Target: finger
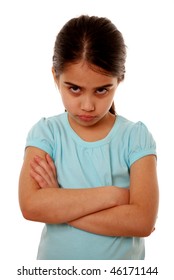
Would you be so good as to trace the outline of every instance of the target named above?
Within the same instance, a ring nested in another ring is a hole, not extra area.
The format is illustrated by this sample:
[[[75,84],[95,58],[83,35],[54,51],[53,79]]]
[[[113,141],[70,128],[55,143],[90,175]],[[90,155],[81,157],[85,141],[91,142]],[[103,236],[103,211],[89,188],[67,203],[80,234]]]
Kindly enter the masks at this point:
[[[40,163],[38,163],[34,158],[34,160],[30,162],[30,165],[34,172],[38,174],[39,176],[43,178],[43,180],[47,182],[47,184],[51,186],[52,182],[51,178],[50,178],[48,170],[45,170],[45,167],[44,169],[43,164],[41,167]],[[50,168],[49,166],[47,169]]]
[[[48,186],[47,182],[42,178],[44,177],[42,177],[32,169],[30,171],[30,175],[38,184],[40,188],[44,188],[48,187]]]
[[[46,159],[53,172],[54,176],[57,177],[57,172],[56,167],[50,155],[48,154],[46,154]]]
[[[43,169],[45,176],[46,174],[49,175],[50,178],[52,178],[53,173],[52,169],[48,163],[47,160],[44,159],[36,155],[34,158],[35,161],[38,165],[39,166]]]

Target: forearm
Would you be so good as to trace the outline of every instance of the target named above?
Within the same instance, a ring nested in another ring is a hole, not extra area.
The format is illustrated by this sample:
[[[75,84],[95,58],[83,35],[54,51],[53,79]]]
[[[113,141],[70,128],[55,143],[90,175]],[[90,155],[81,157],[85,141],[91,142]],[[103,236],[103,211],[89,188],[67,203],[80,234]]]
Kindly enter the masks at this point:
[[[117,191],[117,188],[112,186],[106,186],[108,187],[103,187],[84,189],[69,189],[51,188],[37,189],[25,200],[25,204],[23,204],[22,211],[25,218],[30,220],[48,223],[65,223],[93,213],[112,207],[121,202],[121,200],[118,195],[119,187]]]
[[[131,205],[123,205],[107,209],[81,218],[76,220],[69,223],[72,226],[92,233],[109,236],[136,236],[140,237],[147,236],[152,232],[155,224],[156,216],[155,212],[152,219],[146,219],[146,215],[144,211],[137,205],[129,204]]]
[[[22,212],[25,218],[30,220],[48,223],[65,223],[82,217],[114,206],[128,203],[129,199],[129,190],[113,186],[109,186],[92,188],[82,189],[64,189],[59,187],[55,166],[50,156],[42,151],[35,148],[28,148],[26,152],[25,159],[21,173],[19,183],[19,200]],[[36,155],[36,151],[38,155]]]
[[[98,234],[112,236],[136,236],[141,237],[150,235],[154,228],[156,220],[158,210],[159,198],[159,194],[156,170],[156,158],[153,156],[147,156],[137,161],[131,166],[130,175],[130,202],[126,204],[121,206],[115,207],[92,214],[70,223],[73,226],[83,230]]]

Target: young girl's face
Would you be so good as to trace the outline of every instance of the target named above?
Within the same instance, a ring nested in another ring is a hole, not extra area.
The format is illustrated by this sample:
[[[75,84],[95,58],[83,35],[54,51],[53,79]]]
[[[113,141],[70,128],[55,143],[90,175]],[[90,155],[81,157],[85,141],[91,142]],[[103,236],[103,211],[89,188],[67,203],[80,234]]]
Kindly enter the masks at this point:
[[[97,67],[90,68],[88,64],[83,61],[75,64],[69,64],[64,71],[56,80],[62,99],[64,106],[68,113],[71,120],[82,126],[91,126],[105,119],[109,114],[109,110],[112,104],[114,96],[115,91],[118,85],[118,78],[104,74],[97,69]]]

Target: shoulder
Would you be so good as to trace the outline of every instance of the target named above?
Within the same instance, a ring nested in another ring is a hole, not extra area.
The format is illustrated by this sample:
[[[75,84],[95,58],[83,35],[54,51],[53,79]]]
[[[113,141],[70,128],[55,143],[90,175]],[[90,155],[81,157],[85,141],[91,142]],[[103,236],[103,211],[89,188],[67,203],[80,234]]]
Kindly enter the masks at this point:
[[[151,154],[155,154],[156,156],[156,143],[152,135],[152,134],[144,123],[140,121],[136,122],[133,122],[121,116],[119,117],[120,121],[120,129],[122,133],[122,138],[127,150],[129,163],[129,166],[137,160],[142,157]]]
[[[38,122],[35,123],[29,131],[28,136],[27,134],[26,146],[33,146],[41,149],[47,152],[51,155],[52,155],[52,153],[55,148],[56,143],[60,141],[59,140],[61,134],[61,130],[63,129],[66,117],[66,114],[62,114],[58,115],[46,118],[45,117],[41,118]]]
[[[44,123],[45,125],[50,126],[58,125],[65,122],[67,114],[66,112],[61,114],[48,117],[44,117],[39,120],[38,124],[40,123]]]
[[[54,131],[55,127],[57,129],[59,127],[64,124],[66,117],[66,113],[64,113],[62,114],[49,117],[44,117],[42,118],[37,122],[33,125],[30,131],[37,130],[46,131],[50,130],[48,131]]]
[[[144,138],[145,134],[147,136],[152,136],[151,132],[149,130],[145,124],[141,121],[134,122],[127,119],[121,116],[118,116],[119,120],[120,128],[122,131],[122,133],[126,134],[127,137],[130,138],[137,136],[143,136]]]

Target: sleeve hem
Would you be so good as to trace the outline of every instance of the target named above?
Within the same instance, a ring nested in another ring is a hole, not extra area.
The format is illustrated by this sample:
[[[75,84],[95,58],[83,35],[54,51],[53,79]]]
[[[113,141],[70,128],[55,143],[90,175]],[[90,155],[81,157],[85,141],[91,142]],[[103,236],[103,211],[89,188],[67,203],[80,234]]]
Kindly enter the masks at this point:
[[[52,155],[52,150],[50,148],[43,144],[39,142],[33,141],[29,141],[31,142],[27,142],[25,148],[29,147],[29,146],[38,148],[44,151],[50,155],[51,157]]]
[[[136,161],[143,157],[150,155],[154,155],[157,156],[156,151],[155,153],[154,149],[150,149],[152,150],[144,151],[143,151],[133,156],[131,160],[130,161],[130,166]]]

